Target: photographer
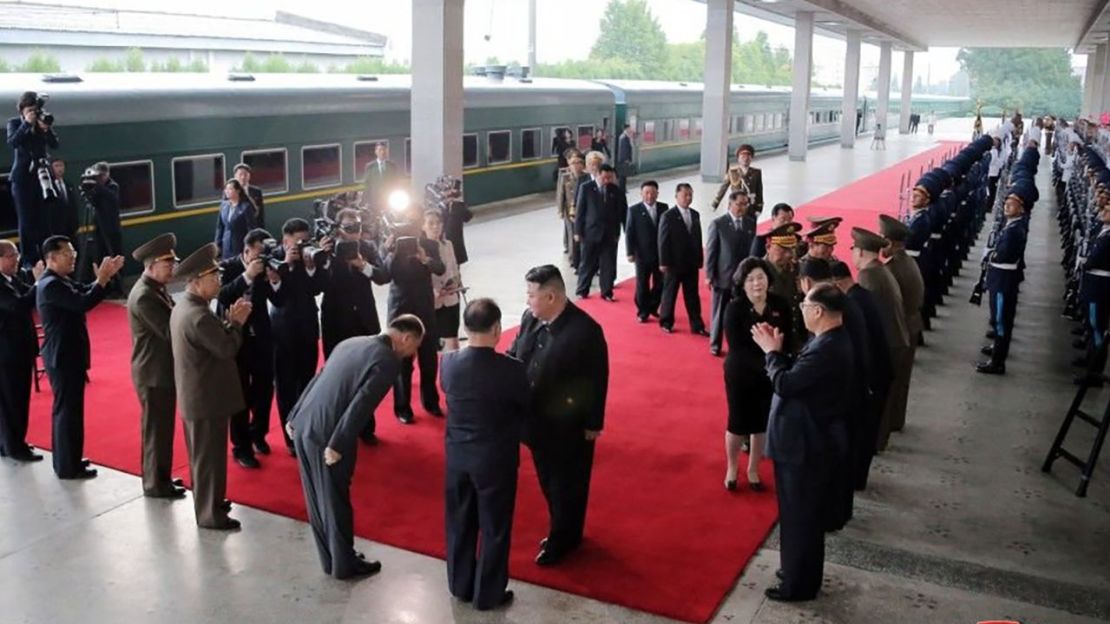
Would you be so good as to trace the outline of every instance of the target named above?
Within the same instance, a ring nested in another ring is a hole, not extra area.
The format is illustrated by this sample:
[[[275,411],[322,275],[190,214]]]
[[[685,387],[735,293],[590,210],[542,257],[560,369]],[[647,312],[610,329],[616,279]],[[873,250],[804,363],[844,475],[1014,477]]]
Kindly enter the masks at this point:
[[[441,205],[443,217],[443,234],[446,239],[451,242],[458,265],[465,264],[468,260],[464,236],[464,224],[469,222],[474,216],[467,203],[462,196],[461,185],[456,184],[447,190]]]
[[[338,343],[349,337],[365,335],[377,335],[381,330],[372,285],[389,283],[390,278],[375,244],[361,239],[363,226],[357,210],[347,208],[337,214],[337,242],[333,245],[329,243],[324,246],[332,252],[328,262],[328,277],[321,305],[321,325],[324,355],[326,359]]]
[[[106,257],[121,255],[123,250],[120,216],[119,185],[110,176],[109,164],[102,161],[93,165],[82,178],[82,189],[94,210],[96,253],[92,255],[98,262]],[[123,291],[118,278],[114,278],[108,289],[109,297],[122,296]]]
[[[268,232],[261,229],[253,229],[244,237],[242,254],[221,262],[221,287],[217,300],[217,314],[222,317],[233,303],[244,297],[251,303],[252,309],[243,330],[243,341],[236,357],[240,383],[246,404],[245,409],[232,415],[230,425],[230,433],[234,459],[244,468],[260,468],[254,451],[267,456],[271,451],[265,439],[268,432],[274,387],[273,334],[266,302],[279,306],[284,303],[281,275],[278,270],[281,262],[272,256],[278,247]]]
[[[392,320],[403,314],[413,314],[420,318],[429,337],[438,335],[435,324],[435,294],[432,280],[434,275],[444,275],[446,268],[439,254],[439,243],[422,236],[417,237],[403,236],[387,239],[386,247],[389,251],[386,261],[386,266],[393,279],[389,295],[389,309],[388,318]],[[443,416],[436,384],[437,368],[437,341],[429,339],[422,343],[417,353],[420,370],[422,405],[429,414],[439,417]],[[394,387],[394,409],[396,417],[404,424],[413,424],[414,417],[411,405],[413,357],[403,360],[400,373]]]
[[[17,104],[19,116],[9,119],[7,127],[7,143],[15,151],[10,176],[11,190],[17,218],[23,266],[31,267],[41,259],[40,246],[47,235],[47,219],[43,208],[43,198],[49,196],[48,186],[44,186],[42,175],[46,176],[46,185],[50,183],[50,172],[45,160],[48,156],[47,148],[59,148],[59,141],[52,128],[53,116],[44,112],[45,97],[40,98],[36,92],[29,91],[22,94]]]
[[[277,253],[284,261],[278,270],[283,288],[282,303],[274,305],[270,312],[274,341],[275,394],[285,442],[290,454],[294,453],[292,442],[284,431],[289,413],[316,372],[318,361],[318,346],[320,327],[316,297],[324,290],[327,275],[315,261],[323,251],[313,246],[309,222],[294,217],[285,223],[282,230],[282,248]]]

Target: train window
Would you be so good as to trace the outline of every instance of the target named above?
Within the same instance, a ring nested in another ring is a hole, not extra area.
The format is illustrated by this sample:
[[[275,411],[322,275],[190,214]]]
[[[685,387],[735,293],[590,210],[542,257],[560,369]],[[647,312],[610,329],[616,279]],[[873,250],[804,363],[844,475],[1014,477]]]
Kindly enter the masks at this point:
[[[412,147],[411,138],[405,138],[404,143],[405,151],[404,158],[404,162],[405,170],[407,174],[411,174],[412,156]]]
[[[644,123],[642,140],[643,144],[654,144],[656,141],[656,121],[645,121]]]
[[[302,188],[306,190],[339,185],[341,181],[341,146],[337,144],[305,146],[301,148],[302,170]]]
[[[17,230],[17,221],[14,203],[10,187],[9,174],[0,174],[0,232],[9,232]]]
[[[700,140],[702,136],[703,132],[703,119],[700,117],[694,119],[694,138]]]
[[[782,129],[784,126],[784,117],[783,113],[775,113],[775,129]]]
[[[280,149],[245,151],[241,153],[241,161],[251,167],[251,185],[269,193],[285,193],[288,189],[287,151],[284,147]]]
[[[487,133],[487,164],[491,165],[511,162],[512,158],[512,132],[509,130],[491,131]]]
[[[390,143],[388,139],[375,139],[366,141],[358,141],[354,143],[354,167],[353,171],[355,180],[363,180],[367,166],[377,158],[375,152],[377,143],[384,143],[389,154]]]
[[[579,149],[584,152],[591,150],[593,141],[594,127],[593,125],[581,125],[577,127],[577,140]]]
[[[690,118],[683,118],[678,121],[678,140],[683,141],[689,140],[690,136]]]
[[[753,132],[760,132],[764,131],[765,127],[765,114],[760,114],[755,116],[755,123],[754,127]]]
[[[552,142],[551,147],[551,156],[558,156],[556,147],[557,147],[556,143],[559,137],[569,133],[573,140],[573,132],[569,127],[563,126],[552,128],[551,135]]]
[[[121,215],[135,214],[154,211],[154,195],[153,162],[149,160],[113,163],[109,163],[111,177],[119,186],[120,191],[119,195]],[[220,193],[216,198],[217,202],[222,195],[223,181],[219,185]]]
[[[463,134],[463,168],[473,168],[479,166],[478,143],[478,134]]]
[[[218,202],[222,199],[226,176],[223,154],[208,154],[204,155],[172,158],[172,181],[174,192],[174,207],[180,208],[214,202]],[[119,182],[114,170],[110,173]]]
[[[754,131],[754,115],[745,115],[742,117],[741,132],[743,134],[748,134]]]
[[[521,130],[521,160],[532,160],[540,158],[542,146],[541,145],[541,129],[536,128],[526,129]]]

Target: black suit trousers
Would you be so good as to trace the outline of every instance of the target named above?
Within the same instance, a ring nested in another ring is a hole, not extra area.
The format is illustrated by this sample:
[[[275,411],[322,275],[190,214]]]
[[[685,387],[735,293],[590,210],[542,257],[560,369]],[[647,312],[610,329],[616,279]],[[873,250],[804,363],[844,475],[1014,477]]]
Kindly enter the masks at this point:
[[[52,416],[53,468],[59,478],[72,478],[84,470],[82,463],[84,435],[84,395],[86,380],[86,371],[79,368],[71,369],[47,368],[47,373],[54,396]]]
[[[780,514],[780,554],[783,579],[781,586],[783,594],[789,597],[803,599],[814,598],[822,584],[825,544],[825,518],[830,504],[829,471],[823,461],[813,461],[798,465],[774,462],[775,482]]]
[[[609,240],[595,243],[587,242],[581,242],[581,255],[578,267],[579,271],[576,293],[579,297],[588,296],[594,276],[598,276],[600,291],[603,296],[612,295],[616,274],[617,240]]]
[[[724,319],[726,309],[732,298],[732,291],[729,289],[722,289],[713,285],[711,296],[710,342],[710,347],[720,349],[723,341],[724,331]]]
[[[315,339],[310,336],[306,339],[290,341],[288,344],[276,343],[274,351],[275,395],[283,436],[287,447],[292,448],[292,442],[285,431],[285,426],[289,414],[305,389],[316,373],[318,362],[318,345]]]
[[[354,549],[353,510],[350,500],[350,487],[356,458],[354,453],[346,455],[338,462],[331,466],[326,465],[323,456],[324,448],[297,435],[294,441],[308,517],[318,551],[323,571],[338,578],[345,578],[351,575],[360,564]]]
[[[412,379],[415,359],[420,371],[420,387],[421,401],[425,409],[439,405],[439,395],[437,385],[438,355],[438,345],[433,332],[421,343],[415,358],[406,358],[402,360],[399,375],[393,386],[395,415],[411,409]],[[374,433],[374,420],[372,415],[365,432]]]
[[[657,313],[661,302],[663,283],[663,275],[657,263],[644,262],[637,260],[635,265],[636,277],[635,301],[638,315],[645,318],[650,314]]]
[[[558,553],[570,551],[579,545],[583,537],[595,443],[584,439],[584,430],[576,429],[571,432],[536,435],[532,443],[531,450],[538,479],[549,508],[550,526],[546,548]]]
[[[34,358],[13,357],[11,361],[5,362],[0,374],[0,454],[7,455],[18,454],[26,449],[26,437],[28,426],[30,394],[34,363]]]
[[[254,339],[244,342],[237,357],[237,363],[240,381],[246,403],[246,409],[233,415],[230,421],[230,435],[234,457],[253,456],[252,442],[264,440],[269,430],[271,409],[274,391],[274,366],[271,341]]]
[[[487,609],[499,606],[509,581],[509,560],[512,525],[517,483],[517,470],[499,467],[489,470],[468,470],[453,468],[449,462],[446,471],[446,559],[450,593],[464,601],[472,601],[477,609]]]
[[[668,328],[674,325],[674,314],[679,288],[681,287],[686,310],[688,315],[692,331],[704,330],[704,322],[702,318],[700,297],[698,291],[698,270],[694,269],[680,272],[672,268],[664,274],[660,313],[660,325]]]

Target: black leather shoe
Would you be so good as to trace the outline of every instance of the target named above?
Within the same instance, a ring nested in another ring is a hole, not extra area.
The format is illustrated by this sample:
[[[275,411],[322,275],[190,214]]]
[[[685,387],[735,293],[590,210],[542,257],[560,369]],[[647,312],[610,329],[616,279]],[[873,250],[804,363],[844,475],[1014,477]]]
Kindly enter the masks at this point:
[[[83,458],[82,457],[81,462],[82,467],[87,468],[91,466],[91,460],[87,458]]]
[[[982,347],[980,351],[981,354],[989,356],[992,355],[993,351],[993,345],[987,345],[983,347]]]
[[[694,334],[697,335],[705,337],[709,337],[710,333],[704,328],[700,328],[693,331]]]
[[[232,504],[230,500],[225,499],[220,503],[219,508],[225,511],[225,512],[229,512],[232,508]]]
[[[780,586],[775,586],[765,590],[765,596],[771,600],[781,602],[797,602],[806,601],[814,599],[814,596],[809,597],[795,596],[784,594]]]
[[[661,330],[665,333],[669,334],[673,334],[674,332],[673,328],[669,326],[663,325],[661,325]]]
[[[183,479],[177,478],[175,478],[171,480],[171,484],[174,486],[180,487],[184,487],[184,483]]]
[[[12,454],[4,455],[16,461],[27,463],[37,462],[43,460],[43,456],[30,450],[26,450]]]
[[[546,544],[539,552],[535,558],[535,564],[542,566],[549,566],[557,564],[563,557],[563,555],[552,549],[547,548]]]
[[[248,469],[257,469],[261,467],[261,465],[257,458],[252,455],[250,456],[240,456],[235,458],[235,461],[242,467]]]
[[[261,440],[255,441],[253,445],[255,450],[262,455],[271,455],[271,448],[269,444],[263,439]]]
[[[737,480],[726,480],[725,485],[725,489],[729,491],[735,491],[737,488]]]
[[[425,411],[429,414],[435,417],[440,418],[444,418],[444,413],[442,409],[438,404],[433,406],[425,406]]]
[[[979,373],[993,375],[1001,375],[1005,374],[1005,368],[1004,364],[997,364],[993,362],[982,362],[977,365],[975,370]]]
[[[767,489],[761,481],[755,481],[753,482],[749,482],[749,487],[752,491],[757,492],[762,492]]]
[[[608,302],[615,302],[615,297],[611,294],[604,294],[600,297],[604,300]]]
[[[410,411],[405,411],[396,414],[396,418],[403,424],[407,425],[411,425],[415,422],[413,413]]]
[[[475,604],[475,608],[480,611],[490,610],[506,606],[512,603],[514,599],[514,592],[511,590],[506,590],[499,601],[493,605],[481,605]]]
[[[84,480],[96,478],[99,472],[95,469],[86,468],[81,471],[71,476],[61,477],[59,478],[66,480]]]
[[[382,567],[381,563],[377,561],[366,561],[360,559],[350,573],[338,575],[335,578],[342,579],[352,579],[369,577],[378,573]]]
[[[237,519],[227,518],[222,522],[213,526],[204,527],[212,530],[223,531],[231,531],[241,529],[241,523]]]
[[[185,497],[185,489],[176,487],[171,485],[169,489],[162,491],[144,492],[144,496],[149,498],[170,499],[180,499]]]
[[[359,439],[365,444],[373,446],[373,445],[377,445],[379,440],[374,432],[363,431],[359,433]]]
[[[775,575],[777,579],[781,580],[785,580],[785,575],[782,569],[780,568],[775,571]]]
[[[646,323],[648,320],[648,316],[644,315],[637,315],[637,319],[638,323]]]
[[[721,354],[721,349],[718,347],[711,347],[710,350],[710,354],[715,357],[719,357]]]

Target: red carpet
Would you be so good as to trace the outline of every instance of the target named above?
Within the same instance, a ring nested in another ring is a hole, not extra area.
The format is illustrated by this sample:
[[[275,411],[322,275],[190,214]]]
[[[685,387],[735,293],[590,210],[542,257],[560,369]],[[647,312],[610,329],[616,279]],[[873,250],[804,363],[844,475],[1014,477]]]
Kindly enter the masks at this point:
[[[605,432],[598,444],[585,542],[582,550],[557,569],[541,569],[532,563],[539,539],[546,534],[546,510],[527,451],[523,453],[515,526],[511,574],[514,578],[686,621],[703,622],[709,620],[777,519],[774,492],[728,494],[723,488],[723,435],[726,413],[720,360],[709,356],[706,340],[689,335],[684,313],[680,311],[675,335],[664,335],[656,325],[635,323],[631,282],[619,285],[615,305],[592,298],[581,305],[606,328],[612,368]],[[390,397],[378,411],[380,446],[361,448],[353,494],[359,536],[438,557],[443,557],[443,422],[418,412],[416,426],[402,426],[392,416]],[[105,303],[88,315],[94,355],[86,403],[86,453],[95,463],[134,473],[139,471],[139,412],[129,375],[130,344],[125,309]],[[276,450],[259,471],[248,472],[231,464],[228,495],[236,502],[304,520],[304,503],[294,461],[283,452],[275,414],[270,441]],[[903,171],[935,157],[940,148],[825,196],[799,209],[799,214],[834,214],[846,216],[846,226],[860,224],[873,229],[877,212],[895,212],[898,180]],[[33,395],[31,442],[50,447],[50,391],[44,379],[41,393]],[[175,459],[178,475],[187,476],[185,446],[179,431]],[[765,483],[772,484],[770,464],[760,470]],[[303,556],[315,565],[315,551],[307,547]],[[708,294],[704,292],[703,313],[708,316]],[[250,539],[249,523],[239,539]]]

